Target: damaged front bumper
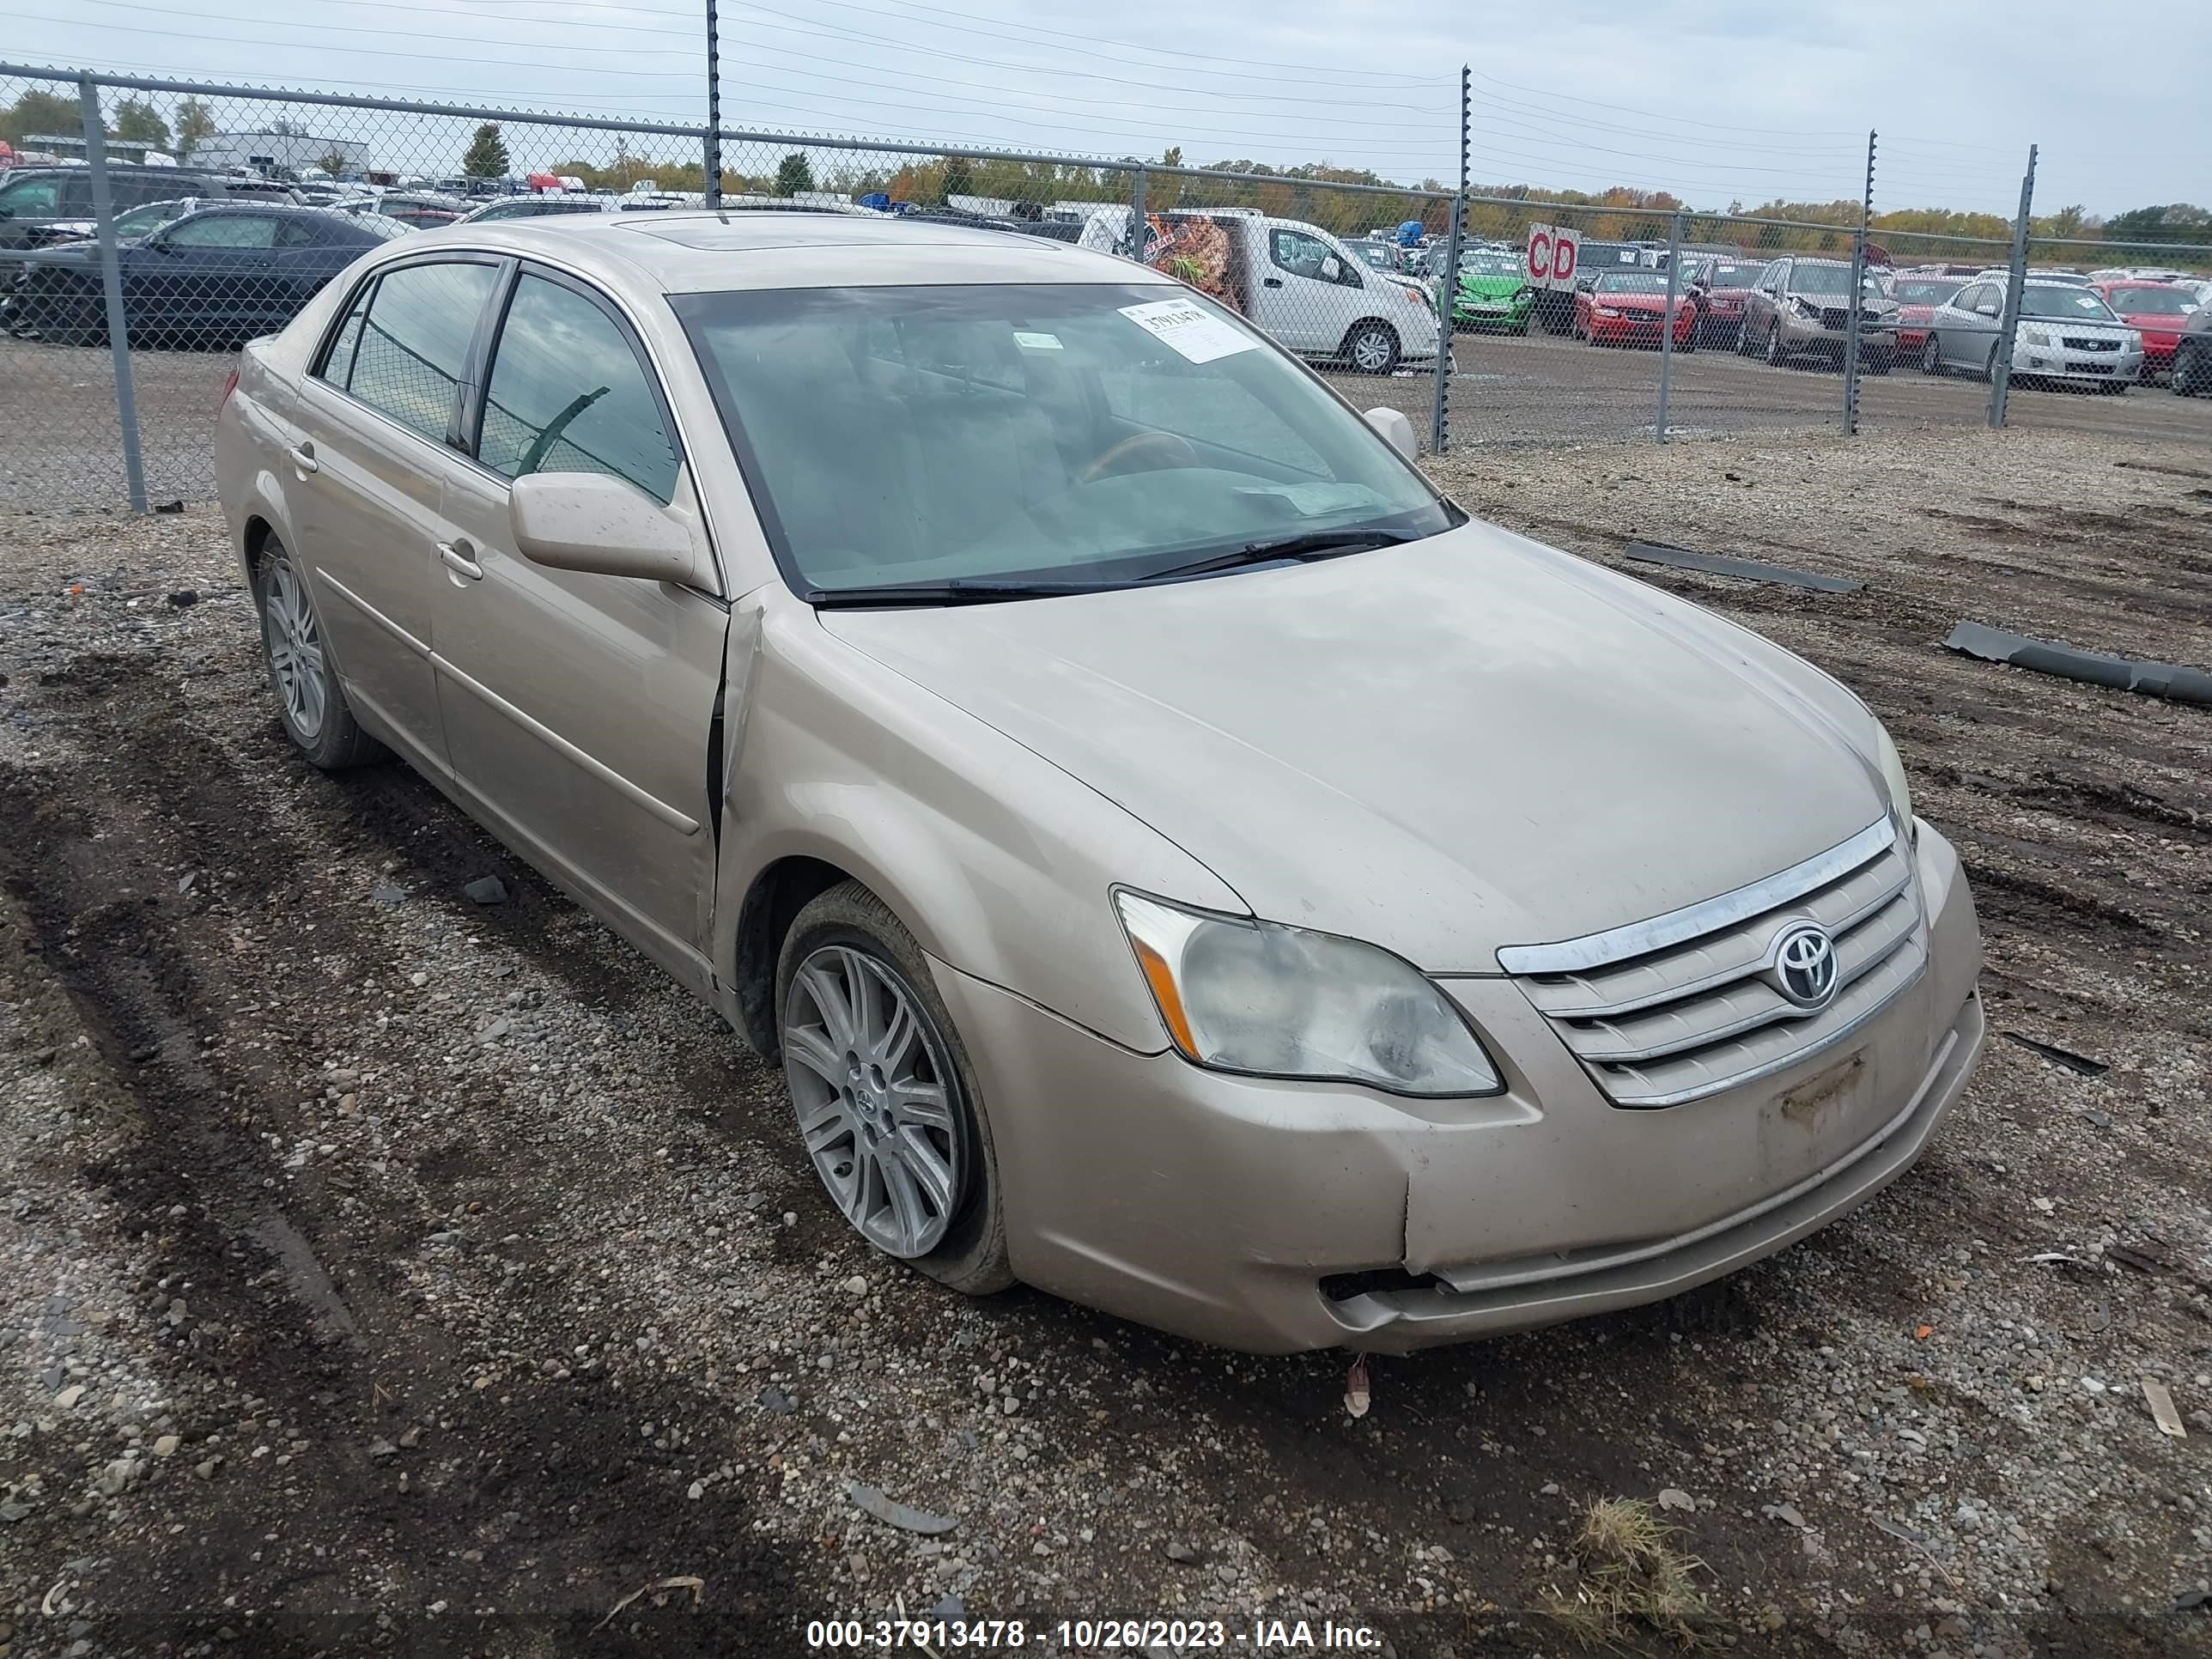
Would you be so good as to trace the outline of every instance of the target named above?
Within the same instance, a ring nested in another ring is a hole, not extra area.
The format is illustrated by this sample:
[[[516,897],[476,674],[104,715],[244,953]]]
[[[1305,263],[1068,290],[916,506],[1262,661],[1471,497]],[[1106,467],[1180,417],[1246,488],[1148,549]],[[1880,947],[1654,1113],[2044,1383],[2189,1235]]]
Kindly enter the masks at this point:
[[[1508,1091],[1493,1098],[1418,1102],[1352,1088],[1229,1076],[1113,1045],[1011,994],[939,963],[936,978],[976,1072],[994,1139],[1013,1267],[1026,1282],[1070,1299],[1208,1342],[1265,1352],[1336,1346],[1396,1352],[1522,1329],[1654,1301],[1727,1273],[1779,1249],[1868,1200],[1912,1163],[1966,1085],[1984,1042],[1978,929],[1954,851],[1923,825],[1915,858],[1928,930],[1929,969],[1850,1046],[1741,1089],[1663,1110],[1629,1110],[1610,1104],[1513,980],[1445,980],[1507,1072]]]

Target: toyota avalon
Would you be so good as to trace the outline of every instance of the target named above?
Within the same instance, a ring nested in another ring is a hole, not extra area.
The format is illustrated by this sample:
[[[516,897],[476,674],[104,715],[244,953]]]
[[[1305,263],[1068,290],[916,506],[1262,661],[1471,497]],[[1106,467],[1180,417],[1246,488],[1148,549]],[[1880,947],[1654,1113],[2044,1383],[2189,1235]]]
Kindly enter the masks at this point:
[[[1654,588],[1471,518],[1425,479],[1401,414],[1358,414],[1262,333],[1168,276],[1104,254],[969,228],[793,215],[675,213],[476,224],[378,249],[244,356],[217,422],[221,490],[290,742],[324,769],[398,755],[732,1024],[787,1079],[783,1123],[833,1206],[872,1247],[947,1285],[980,1294],[1019,1281],[1176,1332],[1251,1349],[1412,1349],[1663,1297],[1765,1256],[1858,1206],[1914,1162],[1964,1087],[1983,1043],[1979,933],[1957,854],[1915,811],[1896,747],[1850,691],[1767,641]]]

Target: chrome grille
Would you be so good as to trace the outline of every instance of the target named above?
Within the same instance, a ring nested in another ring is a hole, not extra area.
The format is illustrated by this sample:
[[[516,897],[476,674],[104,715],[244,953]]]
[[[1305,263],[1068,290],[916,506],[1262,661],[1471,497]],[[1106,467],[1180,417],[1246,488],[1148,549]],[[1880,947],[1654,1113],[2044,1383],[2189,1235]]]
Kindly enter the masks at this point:
[[[1503,948],[1498,959],[1615,1104],[1639,1109],[1672,1106],[1724,1091],[1790,1066],[1844,1039],[1917,979],[1926,966],[1926,938],[1911,875],[1909,848],[1887,818],[1824,854],[1747,888],[1645,922],[1560,945]],[[1785,997],[1772,981],[1774,947],[1790,923],[1809,918],[1826,927],[1835,944],[1839,988],[1826,1006],[1809,1012]]]
[[[2121,342],[2116,338],[2092,337],[2062,337],[2062,343],[2066,349],[2086,352],[2116,352],[2121,349]]]

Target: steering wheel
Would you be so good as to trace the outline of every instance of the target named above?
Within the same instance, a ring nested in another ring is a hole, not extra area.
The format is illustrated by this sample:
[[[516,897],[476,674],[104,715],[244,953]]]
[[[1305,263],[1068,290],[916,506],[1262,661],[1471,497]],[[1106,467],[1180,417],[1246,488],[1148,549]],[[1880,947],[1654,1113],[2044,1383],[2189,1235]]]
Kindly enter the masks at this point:
[[[1087,484],[1115,472],[1194,466],[1200,465],[1196,451],[1184,438],[1171,433],[1155,430],[1135,434],[1115,443],[1087,464],[1078,475],[1078,482]],[[1119,465],[1133,457],[1157,453],[1161,458],[1145,465],[1130,466]]]

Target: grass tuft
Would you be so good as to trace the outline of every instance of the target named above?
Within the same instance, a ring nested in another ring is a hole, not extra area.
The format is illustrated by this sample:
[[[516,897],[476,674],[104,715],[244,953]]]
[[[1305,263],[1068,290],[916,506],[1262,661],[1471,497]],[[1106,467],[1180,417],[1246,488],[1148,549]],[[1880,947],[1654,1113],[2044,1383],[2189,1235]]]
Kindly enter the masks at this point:
[[[1569,1569],[1540,1595],[1538,1607],[1584,1650],[1626,1651],[1630,1639],[1650,1633],[1670,1639],[1687,1650],[1709,1645],[1710,1610],[1694,1580],[1705,1564],[1674,1547],[1679,1530],[1665,1523],[1648,1503],[1637,1499],[1606,1498],[1591,1503],[1568,1550]]]

